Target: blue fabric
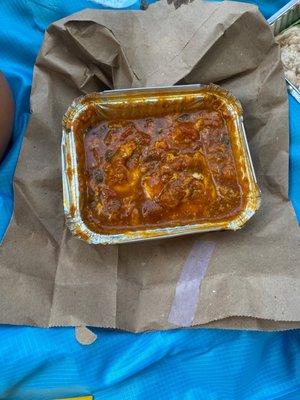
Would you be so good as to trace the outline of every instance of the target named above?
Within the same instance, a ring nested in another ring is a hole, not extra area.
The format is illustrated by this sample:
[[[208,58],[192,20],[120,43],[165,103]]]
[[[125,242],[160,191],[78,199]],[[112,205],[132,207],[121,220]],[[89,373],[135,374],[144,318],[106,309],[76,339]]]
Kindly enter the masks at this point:
[[[296,332],[270,333],[206,330],[177,330],[165,332],[134,334],[97,329],[98,340],[88,347],[83,347],[75,341],[72,329],[53,328],[49,330],[28,328],[3,327],[0,331],[1,392],[2,398],[19,399],[51,399],[58,397],[92,393],[97,400],[133,400],[137,399],[174,400],[271,400],[275,399],[300,400],[300,383],[299,336]]]
[[[92,346],[84,347],[76,342],[73,328],[42,329],[25,327],[0,326],[0,398],[40,400],[68,396],[93,394],[96,399],[147,399],[252,400],[295,400],[300,398],[300,331],[272,333],[213,330],[181,330],[140,334],[135,334],[99,329],[94,330],[98,335],[98,339]],[[12,88],[16,106],[16,111],[12,144],[0,166],[0,237],[2,237],[11,215],[12,207],[12,178],[22,139],[29,117],[29,99],[33,65],[42,41],[45,27],[53,21],[84,8],[101,8],[100,1],[78,0],[2,0],[0,15],[0,68],[6,76]],[[290,162],[290,195],[300,221],[300,105],[290,96],[290,123],[291,139]],[[265,17],[269,17],[287,2],[283,0],[251,1],[258,4]],[[139,7],[130,0],[124,0],[121,5],[132,8]]]
[[[289,178],[290,176],[289,187],[289,195],[294,207],[297,217],[299,223],[300,221],[300,104],[289,94],[289,112],[290,134],[290,171]]]

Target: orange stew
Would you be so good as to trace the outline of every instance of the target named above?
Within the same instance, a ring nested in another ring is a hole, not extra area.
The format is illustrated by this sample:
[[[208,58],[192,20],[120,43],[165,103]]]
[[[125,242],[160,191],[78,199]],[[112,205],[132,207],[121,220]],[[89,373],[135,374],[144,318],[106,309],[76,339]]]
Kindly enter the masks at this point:
[[[226,119],[222,112],[209,109],[202,109],[186,113],[179,113],[142,119],[104,120],[86,130],[83,141],[85,186],[84,204],[82,208],[83,219],[90,228],[97,232],[109,233],[156,227],[190,224],[204,221],[211,222],[233,218],[243,208],[243,193],[239,181],[232,150]]]

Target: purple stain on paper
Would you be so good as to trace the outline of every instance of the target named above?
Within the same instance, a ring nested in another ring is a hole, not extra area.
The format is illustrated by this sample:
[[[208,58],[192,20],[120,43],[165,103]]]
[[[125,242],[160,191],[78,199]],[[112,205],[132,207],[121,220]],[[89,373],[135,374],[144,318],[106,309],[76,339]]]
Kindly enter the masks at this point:
[[[175,294],[168,320],[171,323],[178,326],[191,326],[195,316],[199,295],[201,283],[204,277],[212,255],[215,247],[215,242],[198,240],[194,244],[182,269],[180,277],[177,283]]]

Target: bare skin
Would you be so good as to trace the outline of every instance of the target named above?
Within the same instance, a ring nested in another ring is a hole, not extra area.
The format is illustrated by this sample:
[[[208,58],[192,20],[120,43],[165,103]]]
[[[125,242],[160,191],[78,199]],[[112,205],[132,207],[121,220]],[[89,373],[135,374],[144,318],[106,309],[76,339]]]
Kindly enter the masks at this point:
[[[2,73],[0,71],[0,160],[1,160],[8,145],[11,136],[13,121],[14,110],[14,106],[11,92],[7,82]]]

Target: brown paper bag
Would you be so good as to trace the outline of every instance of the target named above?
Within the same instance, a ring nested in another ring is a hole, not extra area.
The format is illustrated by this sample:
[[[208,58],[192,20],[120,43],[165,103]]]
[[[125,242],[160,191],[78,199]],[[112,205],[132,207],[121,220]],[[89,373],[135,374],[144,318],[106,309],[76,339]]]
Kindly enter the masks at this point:
[[[266,22],[254,6],[230,2],[214,3],[194,2],[177,10],[163,3],[157,3],[144,12],[123,12],[86,10],[59,21],[49,27],[35,67],[31,98],[32,114],[15,176],[15,211],[8,233],[1,248],[0,265],[0,322],[4,323],[46,326],[86,325],[118,328],[135,331],[173,328],[170,317],[183,266],[195,242],[213,242],[214,248],[209,265],[198,292],[190,325],[264,329],[282,329],[300,326],[300,232],[288,197],[288,127],[286,90],[278,48]],[[118,246],[92,246],[72,237],[64,224],[62,196],[60,146],[62,116],[73,99],[80,95],[109,88],[116,88],[215,82],[230,90],[242,103],[247,134],[262,195],[262,208],[242,231],[204,234],[181,238]],[[179,302],[183,316],[192,309]],[[187,279],[184,283],[187,289],[191,282]]]

